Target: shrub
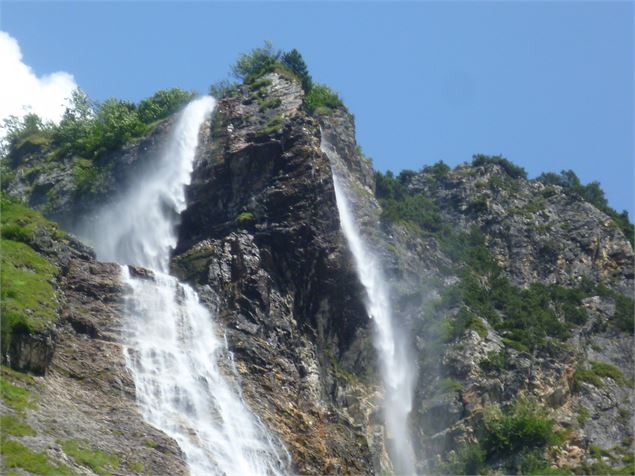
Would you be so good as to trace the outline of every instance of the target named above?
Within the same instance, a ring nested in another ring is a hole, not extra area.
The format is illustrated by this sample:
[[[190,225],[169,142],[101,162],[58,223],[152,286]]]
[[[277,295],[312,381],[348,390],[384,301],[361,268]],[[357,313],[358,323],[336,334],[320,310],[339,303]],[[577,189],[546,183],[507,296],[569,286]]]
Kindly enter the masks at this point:
[[[43,135],[47,139],[52,133],[54,126],[51,122],[45,123],[37,114],[29,113],[21,118],[14,115],[8,117],[3,120],[2,128],[5,130],[5,136],[0,145],[0,156],[3,156],[12,149],[18,147],[29,138],[38,135]]]
[[[280,52],[274,50],[271,41],[265,41],[264,47],[254,48],[250,52],[241,54],[236,62],[231,69],[233,75],[238,79],[247,83],[269,72],[273,71],[280,57]]]
[[[533,404],[519,399],[513,406],[504,411],[493,411],[485,415],[483,431],[482,444],[488,458],[513,455],[535,449],[542,449],[562,443],[563,434],[554,430],[554,421],[544,415],[544,411]]]
[[[149,98],[142,100],[139,104],[138,111],[139,119],[146,124],[148,124],[165,118],[174,113],[180,108],[193,99],[196,93],[186,91],[179,88],[158,90],[154,95]]]
[[[500,371],[506,367],[506,360],[504,352],[498,352],[492,351],[487,353],[486,359],[482,360],[479,364],[482,369],[486,371]]]
[[[344,105],[338,94],[325,85],[319,84],[315,84],[309,92],[305,95],[304,102],[305,108],[309,114],[328,114],[339,108],[345,109]]]
[[[501,155],[491,156],[480,154],[473,155],[472,166],[480,166],[489,164],[493,164],[501,167],[506,174],[515,179],[520,178],[527,179],[527,174],[524,168],[515,165]]]
[[[212,84],[209,89],[209,94],[218,100],[223,98],[232,94],[238,90],[238,84],[227,80],[222,80]]]

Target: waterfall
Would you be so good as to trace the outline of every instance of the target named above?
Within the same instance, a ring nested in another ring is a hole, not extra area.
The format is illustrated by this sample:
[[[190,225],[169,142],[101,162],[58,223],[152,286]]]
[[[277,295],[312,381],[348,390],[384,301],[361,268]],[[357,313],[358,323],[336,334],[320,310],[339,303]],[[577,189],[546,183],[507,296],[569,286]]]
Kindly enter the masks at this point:
[[[414,455],[408,427],[408,417],[412,407],[412,399],[414,380],[414,373],[405,342],[405,337],[400,334],[394,325],[389,294],[379,261],[363,240],[350,207],[348,199],[342,188],[340,179],[335,170],[334,148],[322,138],[321,150],[331,159],[336,200],[342,230],[353,256],[358,276],[366,292],[366,310],[374,325],[374,344],[378,357],[384,388],[384,413],[389,442],[389,450],[394,469],[397,474],[410,475],[415,473]]]
[[[219,338],[212,315],[200,302],[195,291],[168,274],[170,254],[177,241],[175,228],[179,215],[185,208],[185,187],[190,180],[201,125],[212,113],[215,103],[210,96],[191,101],[179,116],[161,154],[156,158],[151,167],[114,205],[103,208],[86,237],[94,243],[99,259],[139,265],[151,269],[154,277],[138,277],[122,265],[122,278],[131,291],[125,301],[126,318],[124,339],[126,364],[134,377],[138,407],[145,420],[175,439],[182,450],[192,475],[280,475],[287,464],[279,457],[276,445],[259,420],[247,408],[238,388],[226,374],[237,376],[231,356],[223,339]]]

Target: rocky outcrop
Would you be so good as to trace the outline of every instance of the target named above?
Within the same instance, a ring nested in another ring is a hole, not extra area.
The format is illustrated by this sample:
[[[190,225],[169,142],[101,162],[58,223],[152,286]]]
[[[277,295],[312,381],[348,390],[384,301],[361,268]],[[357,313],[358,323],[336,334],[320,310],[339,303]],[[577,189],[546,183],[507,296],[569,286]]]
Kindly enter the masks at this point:
[[[320,150],[319,124],[301,110],[302,93],[298,84],[272,73],[220,102],[211,128],[214,140],[203,144],[188,192],[188,208],[182,215],[179,244],[173,264],[174,273],[196,285],[203,301],[215,309],[226,330],[226,337],[240,373],[244,395],[253,409],[284,442],[292,458],[294,470],[304,474],[373,473],[372,440],[367,438],[368,421],[373,413],[375,383],[361,380],[373,360],[370,346],[362,345],[367,320],[354,270],[340,234],[330,164]],[[263,108],[262,101],[280,105]]]
[[[511,178],[501,166],[494,164],[459,167],[440,177],[425,171],[412,177],[408,184],[409,190],[431,197],[447,217],[457,226],[466,231],[475,226],[488,235],[488,245],[496,261],[517,284],[524,285],[534,282],[556,283],[575,287],[583,278],[604,282],[623,293],[632,294],[634,282],[633,265],[633,248],[612,219],[589,203],[555,185],[546,186],[538,181]]]

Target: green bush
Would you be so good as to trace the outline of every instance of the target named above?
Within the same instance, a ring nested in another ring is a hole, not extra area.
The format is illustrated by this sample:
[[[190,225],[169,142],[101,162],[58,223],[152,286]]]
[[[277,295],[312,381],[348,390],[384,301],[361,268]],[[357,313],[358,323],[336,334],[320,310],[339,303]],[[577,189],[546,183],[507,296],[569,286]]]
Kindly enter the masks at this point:
[[[543,449],[561,444],[564,436],[561,432],[557,432],[554,427],[555,424],[553,420],[545,416],[544,410],[539,408],[535,405],[519,399],[513,406],[504,411],[492,411],[484,416],[482,444],[488,459],[499,457],[508,457],[515,454],[525,453],[535,449]]]
[[[341,99],[338,94],[325,85],[319,84],[315,84],[309,92],[305,95],[304,102],[305,108],[309,114],[328,114],[339,108],[346,109]]]
[[[186,91],[179,88],[172,88],[157,91],[154,95],[141,101],[138,108],[139,119],[146,124],[148,124],[165,118],[174,113],[194,98],[195,93]]]
[[[274,50],[271,41],[266,41],[263,47],[252,49],[250,52],[241,54],[231,69],[233,75],[238,79],[248,83],[263,75],[274,70],[276,63],[278,63],[281,53]]]
[[[516,165],[500,155],[490,156],[479,154],[473,155],[472,166],[480,166],[489,164],[493,164],[501,167],[506,174],[515,179],[520,178],[527,179],[527,174],[524,168]]]
[[[238,89],[238,84],[227,80],[222,80],[212,84],[209,89],[209,94],[213,97],[218,100],[235,93]]]
[[[27,140],[35,136],[41,136],[44,142],[48,142],[54,127],[53,123],[46,123],[37,115],[33,113],[29,113],[21,118],[14,115],[4,118],[2,126],[5,131],[5,135],[0,148],[0,158],[8,153],[11,149],[19,147]]]
[[[485,463],[485,454],[481,447],[477,444],[468,444],[460,447],[454,454],[449,456],[447,462],[442,462],[436,469],[438,474],[457,475],[478,475],[487,473],[487,467]]]

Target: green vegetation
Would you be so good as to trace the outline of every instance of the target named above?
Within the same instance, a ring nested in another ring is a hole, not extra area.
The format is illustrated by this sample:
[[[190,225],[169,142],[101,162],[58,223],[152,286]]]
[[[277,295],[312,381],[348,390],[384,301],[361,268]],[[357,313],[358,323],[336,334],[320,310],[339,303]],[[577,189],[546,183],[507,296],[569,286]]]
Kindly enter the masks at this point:
[[[0,442],[1,446],[0,451],[2,455],[3,464],[5,468],[18,468],[31,473],[39,475],[56,476],[72,475],[73,473],[66,465],[60,464],[59,465],[49,462],[46,453],[32,451],[21,443],[13,440],[7,439],[3,437]]]
[[[136,461],[126,462],[126,466],[133,471],[134,471],[138,473],[144,473],[145,471],[145,465],[141,462]]]
[[[263,47],[254,48],[249,52],[240,55],[236,62],[232,67],[232,75],[253,88],[264,74],[275,72],[286,78],[297,81],[301,84],[305,94],[304,99],[304,106],[309,114],[327,114],[338,108],[345,109],[344,105],[338,94],[325,85],[314,83],[309,73],[308,68],[302,56],[296,49],[286,52],[275,50],[270,42],[265,42]],[[214,84],[210,89],[211,93],[216,97],[221,97],[233,91],[234,85],[226,82]],[[260,104],[262,111],[272,106]]]
[[[269,121],[266,125],[259,130],[259,133],[264,134],[278,134],[282,131],[282,127],[284,123],[284,119],[282,115],[277,115],[272,118]]]
[[[22,412],[27,409],[35,408],[35,404],[29,391],[8,381],[4,374],[0,379],[0,396],[6,405],[19,412]]]
[[[108,476],[112,474],[109,470],[118,469],[120,465],[120,459],[115,455],[109,454],[97,449],[91,449],[84,446],[75,440],[59,441],[65,453],[73,458],[78,464],[87,466],[100,476]]]
[[[159,91],[149,98],[142,100],[139,104],[115,99],[108,99],[102,102],[91,101],[85,93],[78,89],[73,92],[70,102],[59,125],[44,123],[34,114],[30,114],[21,119],[9,118],[6,123],[8,133],[3,152],[7,154],[14,166],[21,154],[11,154],[27,143],[46,147],[47,158],[52,161],[61,156],[73,157],[78,165],[75,169],[76,181],[81,191],[93,191],[98,187],[100,176],[107,172],[107,162],[102,160],[108,153],[135,138],[144,136],[159,122],[175,112],[194,97],[194,93],[174,88]]]
[[[488,333],[487,329],[482,320],[476,315],[463,306],[456,315],[452,318],[447,319],[443,322],[441,330],[442,340],[445,342],[450,342],[455,340],[462,336],[467,330],[474,330],[477,334],[483,338],[487,337]]]
[[[309,114],[328,114],[335,110],[335,109],[344,108],[344,104],[339,95],[327,86],[322,84],[315,84],[312,88],[305,96],[304,100],[305,108]]]
[[[178,88],[158,90],[154,95],[141,101],[138,106],[138,111],[139,119],[145,124],[149,124],[163,119],[178,111],[184,105],[189,102],[195,97],[196,93],[192,92],[188,92]]]
[[[501,459],[506,461],[505,474],[533,474],[550,475],[571,474],[571,470],[550,468],[545,457],[547,452],[562,445],[566,436],[564,432],[556,430],[554,421],[545,415],[544,409],[524,400],[518,400],[510,407],[503,411],[497,408],[491,409],[485,413],[483,421],[477,428],[478,443],[468,444],[449,454],[447,460],[438,464],[437,471],[443,474],[474,475],[488,473],[488,465]]]
[[[475,475],[486,474],[487,468],[485,461],[485,453],[479,444],[465,444],[456,451],[449,454],[447,462],[441,462],[436,468],[439,474],[456,475]]]
[[[4,435],[9,435],[21,437],[22,436],[34,436],[36,433],[34,429],[27,424],[20,418],[14,415],[2,415],[0,418],[0,432]]]
[[[500,155],[491,156],[480,154],[473,155],[472,166],[480,166],[492,164],[501,167],[507,175],[514,179],[520,178],[527,179],[527,174],[524,168],[516,165]]]
[[[281,62],[299,78],[305,93],[307,93],[313,89],[313,82],[308,70],[307,66],[298,50],[292,48],[292,50],[281,55]]]
[[[596,181],[583,185],[573,170],[563,170],[558,174],[549,172],[540,175],[537,180],[548,186],[558,185],[562,187],[569,193],[577,195],[581,197],[612,218],[618,227],[624,234],[627,239],[633,244],[635,243],[635,227],[630,221],[627,210],[625,210],[619,213],[614,209],[609,206],[604,192],[601,187],[599,182]]]
[[[505,411],[493,410],[484,416],[482,444],[488,458],[507,456],[521,453],[538,448],[542,449],[562,444],[564,440],[564,433],[555,430],[553,420],[545,416],[544,411],[535,405],[523,400],[519,400],[512,406]]]
[[[584,425],[586,421],[590,418],[591,415],[588,409],[580,405],[577,410],[578,414],[576,418],[578,422],[580,425]]]
[[[2,249],[0,277],[2,301],[1,305],[2,319],[2,345],[4,349],[9,349],[12,337],[16,332],[29,333],[42,328],[56,318],[57,300],[54,285],[57,269],[29,246],[23,243],[3,239],[0,243]]]
[[[504,351],[498,352],[492,351],[488,353],[486,359],[482,360],[479,364],[481,368],[485,371],[499,371],[505,368],[507,364],[506,357]]]
[[[245,210],[240,213],[236,218],[236,220],[235,220],[237,224],[242,225],[253,222],[255,218],[254,214],[250,211]]]
[[[56,225],[46,220],[38,213],[21,204],[2,195],[0,199],[1,216],[0,223],[0,248],[1,252],[0,261],[0,310],[2,318],[2,349],[10,349],[12,337],[15,333],[29,333],[42,328],[55,319],[58,305],[55,284],[58,269],[45,258],[34,250],[30,244],[40,230],[63,240],[66,235],[58,230]]]
[[[46,229],[49,233],[57,238],[64,239],[67,233],[61,232],[56,224],[46,219],[40,213],[11,198],[0,192],[0,234],[3,239],[23,242],[27,243],[31,242],[36,232],[42,228]]]
[[[459,381],[453,378],[447,377],[449,378],[444,378],[440,380],[438,388],[441,393],[460,392],[463,388],[463,384]]]

